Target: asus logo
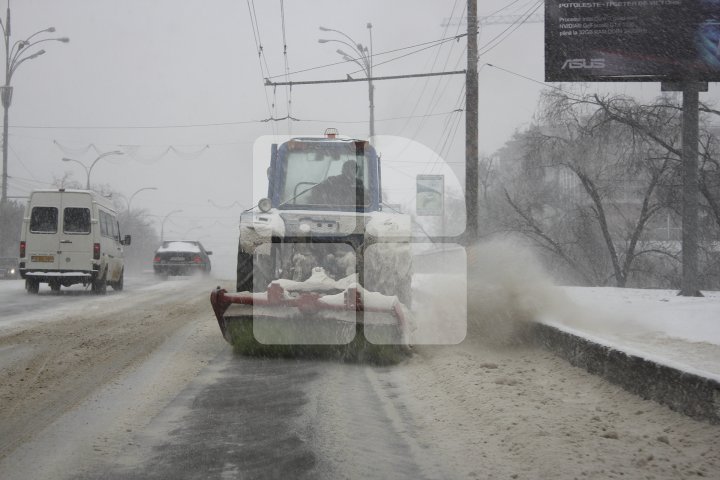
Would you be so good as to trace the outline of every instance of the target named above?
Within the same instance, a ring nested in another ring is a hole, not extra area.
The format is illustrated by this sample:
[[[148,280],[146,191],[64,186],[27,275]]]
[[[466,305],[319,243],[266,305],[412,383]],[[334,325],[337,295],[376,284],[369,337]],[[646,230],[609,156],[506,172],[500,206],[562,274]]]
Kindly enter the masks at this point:
[[[562,69],[600,69],[605,68],[605,60],[602,58],[595,58],[590,60],[582,59],[570,59],[566,60],[563,64]]]

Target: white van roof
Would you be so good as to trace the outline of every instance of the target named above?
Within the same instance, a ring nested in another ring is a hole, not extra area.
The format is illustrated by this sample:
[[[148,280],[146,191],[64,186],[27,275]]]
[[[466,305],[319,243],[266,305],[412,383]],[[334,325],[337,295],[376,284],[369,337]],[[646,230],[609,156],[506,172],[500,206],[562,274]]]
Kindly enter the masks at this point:
[[[44,195],[51,194],[49,195],[62,193],[69,194],[90,195],[95,203],[97,203],[106,209],[116,214],[117,212],[110,199],[101,195],[93,190],[67,189],[62,188],[60,189],[44,189],[34,190],[30,195],[29,203],[33,203],[33,196],[37,194]]]

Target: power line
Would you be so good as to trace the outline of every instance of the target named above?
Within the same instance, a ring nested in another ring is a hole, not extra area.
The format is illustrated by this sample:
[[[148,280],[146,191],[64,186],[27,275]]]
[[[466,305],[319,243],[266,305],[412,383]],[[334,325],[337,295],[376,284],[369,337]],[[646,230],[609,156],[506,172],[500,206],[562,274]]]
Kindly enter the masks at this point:
[[[184,128],[210,127],[227,126],[233,126],[247,124],[257,124],[264,123],[266,120],[247,120],[245,121],[222,122],[195,124],[179,124],[157,125],[106,125],[102,126],[94,125],[67,125],[63,126],[59,125],[10,125],[9,128],[14,129],[36,129],[40,130],[45,129],[53,130],[70,129],[83,129],[92,130],[115,129],[161,129]]]
[[[543,86],[549,88],[561,91],[569,96],[573,97],[577,99],[583,99],[580,95],[575,94],[572,92],[566,90],[561,87],[548,83],[531,78],[521,74],[490,63],[486,63],[482,65],[485,65],[503,71],[507,73]]]
[[[291,134],[292,130],[292,123],[290,120],[292,117],[292,84],[290,83],[290,72],[288,59],[287,42],[285,18],[284,0],[280,0],[281,20],[281,24],[283,44],[283,51],[285,74],[285,78],[288,83],[285,90],[286,92],[286,96],[287,108],[286,106],[288,121],[288,134]]]
[[[510,26],[509,26],[484,45],[478,49],[478,58],[482,55],[486,54],[500,44],[519,28],[522,25],[530,21],[533,15],[543,4],[543,0],[539,0],[535,5],[530,7],[524,14],[517,16],[513,16],[514,19]],[[491,44],[496,41],[497,40],[496,44]]]
[[[432,46],[438,46],[451,41],[458,41],[467,34],[460,34],[454,37],[448,37],[399,48],[378,53],[373,53],[372,58],[374,58],[396,52],[433,44]],[[353,59],[331,63],[290,72],[290,75],[294,75],[307,72],[344,64],[358,59],[351,58]],[[268,80],[286,75],[282,74],[280,75],[269,76],[265,78]]]
[[[263,48],[255,9],[254,0],[247,0],[247,3],[250,15],[249,16],[250,20],[257,52],[258,52],[258,58],[260,69],[261,80],[265,78],[263,70],[263,63],[268,75],[270,74]],[[273,109],[274,107],[274,101],[272,107],[271,106],[266,89],[263,88],[263,92],[268,110],[268,114],[272,117],[274,113]],[[273,134],[275,134],[274,125],[272,128]]]
[[[441,91],[443,93],[448,92],[449,78],[444,89],[440,90],[440,82],[436,82],[435,88],[431,97],[429,111],[433,111],[438,105],[442,97]],[[465,87],[465,82],[463,82],[460,95],[455,103],[456,109],[461,108],[462,107],[464,87]],[[465,55],[467,49],[467,45],[461,50],[461,54],[455,63],[455,68],[457,68]],[[452,47],[449,53],[442,68],[445,69],[450,61],[450,54],[452,51]],[[416,136],[424,126],[424,124],[420,124],[416,129]],[[442,133],[438,140],[439,142],[442,138]]]
[[[415,98],[424,98],[424,93],[429,84],[429,79],[425,79],[422,85],[422,87],[419,93]],[[440,51],[439,48],[432,62],[429,66],[426,64],[424,68],[432,71],[434,68],[436,63],[439,56]],[[415,100],[411,100],[413,105],[411,114],[414,114],[420,104],[421,103]],[[399,130],[400,134],[405,131],[409,124],[409,119]],[[450,16],[452,17],[455,11],[457,4],[459,0],[455,0],[451,12]],[[443,31],[443,37],[447,35],[448,27],[446,26]],[[412,96],[412,92],[409,90],[405,101]],[[459,26],[455,33],[457,34],[459,30]],[[465,9],[463,9],[462,15],[464,15]]]
[[[414,74],[387,76],[364,78],[353,78],[349,77],[345,79],[323,80],[306,81],[284,82],[271,82],[266,79],[266,86],[295,85],[303,85],[322,84],[339,83],[366,82],[369,80],[375,81],[382,80],[389,80],[410,78],[427,77],[448,75],[465,74],[466,70],[459,70],[461,71],[437,72]]]
[[[394,121],[398,120],[418,118],[422,119],[424,118],[450,115],[457,112],[461,112],[464,110],[459,108],[454,110],[445,112],[430,114],[416,115],[404,116],[390,117],[382,119],[377,119],[374,121],[379,122]],[[299,121],[307,122],[326,123],[333,124],[331,123],[346,124],[355,124],[366,123],[366,120],[354,120],[350,121],[326,119],[304,119]]]
[[[439,44],[431,45],[427,46],[390,59],[379,63],[375,63],[374,66],[375,67],[389,63],[424,51],[442,45],[442,43],[437,43]],[[361,72],[363,70],[358,70],[351,72],[351,75],[357,73]],[[455,38],[450,39],[452,40],[458,39],[466,35],[459,35]],[[349,62],[355,59],[350,59]]]
[[[145,129],[160,129],[228,126],[255,124],[259,124],[286,120],[289,117],[276,118],[270,118],[257,120],[217,123],[178,125],[135,126],[84,126],[80,125],[68,126],[33,126],[29,125],[21,126],[12,126],[9,128],[36,129]],[[414,115],[390,117],[382,119],[376,119],[377,122],[405,119],[419,118],[446,115],[453,111],[427,115]],[[203,143],[180,145],[175,145],[176,147],[183,146],[207,146],[247,144],[253,142],[226,142],[224,143]],[[292,117],[291,120],[298,122],[319,122],[328,120],[304,119]],[[357,120],[349,121],[329,120],[340,123],[366,123],[367,120]],[[28,137],[13,135],[18,138],[30,138],[36,140],[41,140],[37,137]],[[165,145],[138,144],[137,146],[156,146],[160,147]],[[56,139],[52,141],[60,147]],[[97,149],[97,145],[91,144],[94,149]],[[366,81],[366,79],[361,79],[358,81]],[[128,145],[119,144],[122,147]]]

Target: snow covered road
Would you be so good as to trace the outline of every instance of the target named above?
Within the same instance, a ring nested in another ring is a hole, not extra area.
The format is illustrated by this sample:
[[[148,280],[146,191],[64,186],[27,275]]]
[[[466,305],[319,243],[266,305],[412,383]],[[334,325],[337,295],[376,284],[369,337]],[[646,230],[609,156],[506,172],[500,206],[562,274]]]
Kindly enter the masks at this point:
[[[207,301],[214,279],[144,284],[103,298],[80,294],[53,312],[46,303],[20,317],[1,312],[0,337],[0,478],[347,478],[683,478],[720,476],[720,427],[698,422],[650,401],[646,401],[566,363],[549,352],[515,342],[509,344],[476,334],[476,326],[488,324],[471,318],[469,338],[459,346],[418,347],[416,355],[401,365],[384,368],[329,362],[248,359],[235,356],[221,338]],[[511,311],[497,305],[470,314],[512,322]]]

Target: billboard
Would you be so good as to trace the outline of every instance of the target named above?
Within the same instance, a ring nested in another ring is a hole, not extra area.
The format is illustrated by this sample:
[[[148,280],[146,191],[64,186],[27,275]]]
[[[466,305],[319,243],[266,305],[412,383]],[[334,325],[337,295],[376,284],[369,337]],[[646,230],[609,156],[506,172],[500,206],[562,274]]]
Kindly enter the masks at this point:
[[[601,0],[589,1],[545,0],[545,81],[720,81],[720,0],[653,0],[619,1]]]

